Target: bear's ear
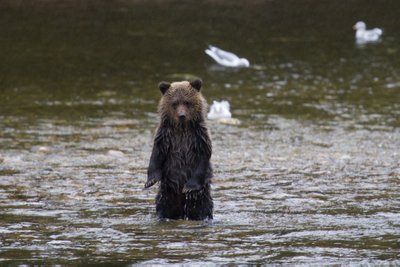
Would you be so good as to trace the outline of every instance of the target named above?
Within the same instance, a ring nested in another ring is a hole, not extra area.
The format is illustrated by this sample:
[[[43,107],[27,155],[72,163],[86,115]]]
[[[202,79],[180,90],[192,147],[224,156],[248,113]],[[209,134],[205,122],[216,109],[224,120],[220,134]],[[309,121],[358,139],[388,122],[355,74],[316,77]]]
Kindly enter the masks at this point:
[[[198,91],[200,91],[202,85],[202,81],[199,79],[197,79],[192,81],[191,80],[190,85]]]
[[[170,83],[166,82],[161,82],[160,84],[159,82],[159,87],[162,94],[166,94],[165,93],[170,87]]]

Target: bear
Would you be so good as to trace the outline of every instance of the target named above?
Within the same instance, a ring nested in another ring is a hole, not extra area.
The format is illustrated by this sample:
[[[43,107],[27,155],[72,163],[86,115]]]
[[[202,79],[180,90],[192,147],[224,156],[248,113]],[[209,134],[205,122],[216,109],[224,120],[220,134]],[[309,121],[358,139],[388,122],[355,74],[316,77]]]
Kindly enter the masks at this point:
[[[213,172],[210,160],[212,152],[212,144],[205,120],[207,108],[207,103],[200,91],[202,84],[200,79],[190,81],[174,82],[162,82],[158,85],[162,95],[158,107],[160,119],[156,132],[147,173],[146,189],[159,182],[159,187],[156,199],[156,213],[159,219],[170,219],[203,220],[213,218],[213,200],[211,196],[211,180]]]

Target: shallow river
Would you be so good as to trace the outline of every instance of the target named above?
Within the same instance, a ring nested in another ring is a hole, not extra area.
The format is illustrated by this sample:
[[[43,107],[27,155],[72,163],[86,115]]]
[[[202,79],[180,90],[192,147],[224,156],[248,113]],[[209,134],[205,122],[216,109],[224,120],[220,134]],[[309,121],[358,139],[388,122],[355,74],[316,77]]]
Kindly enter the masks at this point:
[[[139,264],[195,263],[240,264],[400,264],[400,21],[398,17],[400,1],[320,1],[298,0],[244,1],[241,5],[227,1],[206,1],[196,4],[156,1],[7,1],[0,2],[0,214],[0,264]],[[208,122],[212,134],[214,175],[212,190],[215,205],[214,220],[202,222],[180,221],[158,222],[155,216],[154,198],[157,188],[143,190],[154,132],[158,119],[156,108],[160,95],[157,82],[189,79],[200,76],[204,82],[203,93],[209,102],[224,99],[230,102],[233,116],[241,121],[240,126]],[[220,46],[249,59],[252,66],[246,69],[228,69],[217,66],[203,51],[209,43]],[[360,46],[355,43],[352,24],[363,19],[369,27],[382,27],[385,33],[381,42]]]

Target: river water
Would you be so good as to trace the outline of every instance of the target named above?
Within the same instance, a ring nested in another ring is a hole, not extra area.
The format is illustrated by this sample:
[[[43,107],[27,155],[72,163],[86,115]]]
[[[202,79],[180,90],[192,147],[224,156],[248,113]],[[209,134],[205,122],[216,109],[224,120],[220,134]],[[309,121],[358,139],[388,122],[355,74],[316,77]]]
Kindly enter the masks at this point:
[[[171,1],[5,1],[0,2],[0,210],[0,264],[107,264],[263,264],[400,264],[400,38],[399,1],[315,1],[311,0],[263,1],[205,1],[194,4]],[[241,121],[240,126],[208,122],[213,142],[213,162],[215,175],[212,188],[215,207],[213,221],[156,221],[154,201],[157,188],[143,190],[153,137],[158,120],[156,109],[159,98],[158,82],[190,79],[196,77],[203,78],[203,94],[209,102],[224,99],[230,102],[233,116]],[[217,45],[249,59],[252,66],[246,69],[228,69],[217,66],[203,51],[209,44]],[[382,42],[360,46],[355,43],[352,24],[363,19],[369,27],[383,27],[384,33]]]

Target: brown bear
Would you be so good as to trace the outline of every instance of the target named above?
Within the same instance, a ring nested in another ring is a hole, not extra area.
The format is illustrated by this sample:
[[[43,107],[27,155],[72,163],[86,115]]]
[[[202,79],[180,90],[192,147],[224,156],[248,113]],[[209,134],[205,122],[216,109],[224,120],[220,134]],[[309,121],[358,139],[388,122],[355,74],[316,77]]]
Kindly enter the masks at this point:
[[[158,109],[160,116],[160,120],[155,137],[148,170],[148,176],[145,189],[160,181],[159,190],[156,199],[156,214],[161,219],[180,219],[197,220],[212,219],[213,205],[210,189],[212,174],[212,167],[210,161],[212,150],[211,140],[205,122],[207,104],[200,91],[202,80],[195,80],[170,83],[162,82],[158,85],[162,94]]]

